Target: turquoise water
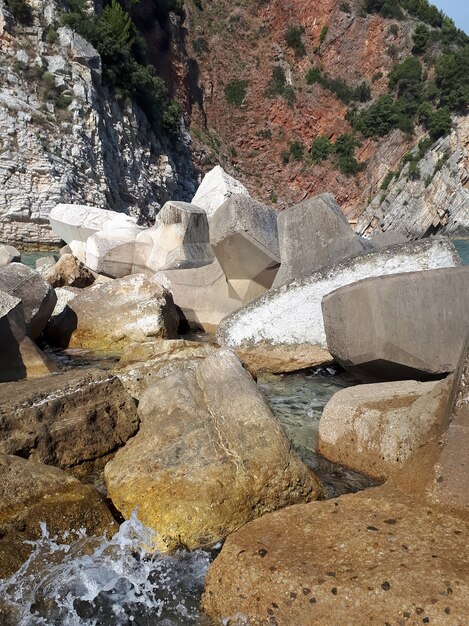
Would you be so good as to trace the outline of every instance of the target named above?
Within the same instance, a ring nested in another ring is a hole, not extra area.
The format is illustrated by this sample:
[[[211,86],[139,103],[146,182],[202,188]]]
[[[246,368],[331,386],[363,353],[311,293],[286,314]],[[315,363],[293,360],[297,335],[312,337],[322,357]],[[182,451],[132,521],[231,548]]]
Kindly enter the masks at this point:
[[[469,239],[464,239],[462,240],[454,240],[454,244],[464,264],[468,264],[469,266]]]

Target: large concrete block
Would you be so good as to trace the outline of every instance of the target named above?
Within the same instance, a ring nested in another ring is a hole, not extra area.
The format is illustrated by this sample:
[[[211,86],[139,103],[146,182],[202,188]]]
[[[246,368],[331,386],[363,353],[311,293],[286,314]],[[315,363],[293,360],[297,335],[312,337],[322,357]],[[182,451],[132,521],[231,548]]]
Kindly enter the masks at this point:
[[[21,255],[19,251],[13,246],[4,244],[0,244],[0,267],[7,265],[13,262],[21,262]]]
[[[421,379],[454,371],[469,328],[469,266],[370,278],[338,289],[324,298],[322,305],[328,349],[337,361],[348,370],[363,378],[373,380],[397,380],[413,378]]]
[[[55,292],[51,285],[36,271],[29,267],[20,263],[12,263],[0,269],[0,289],[5,292],[20,299],[23,305],[26,328],[27,335],[33,339],[38,338],[45,327],[54,308],[57,300]]]
[[[323,266],[352,257],[373,249],[370,243],[353,232],[345,216],[342,212],[334,197],[329,193],[325,193],[306,200],[280,213],[278,217],[278,224],[280,247],[281,265],[274,283],[274,288],[295,279],[306,276]]]
[[[52,228],[55,233],[70,246],[72,253],[83,262],[85,262],[86,247],[86,242],[89,237],[98,231],[119,228],[134,227],[137,219],[124,214],[109,210],[101,209],[85,205],[63,204],[58,204],[52,210],[49,215],[49,221]]]
[[[321,305],[323,297],[340,287],[351,284],[368,277],[457,266],[461,265],[459,255],[451,242],[443,237],[390,247],[380,252],[368,253],[318,270],[310,275],[269,291],[256,300],[230,316],[220,324],[218,335],[219,342],[236,350],[246,364],[257,363],[257,368],[281,372],[320,364],[332,359],[327,347]]]
[[[115,278],[120,278],[131,274],[133,266],[135,247],[137,237],[146,229],[136,226],[120,228],[99,231],[89,237],[86,242],[86,264],[92,271]]]
[[[277,273],[280,261],[277,226],[277,213],[272,209],[257,202],[248,196],[240,194],[235,194],[225,201],[221,207],[215,213],[210,224],[210,238],[214,252],[231,287],[243,298],[247,290],[253,290],[247,281],[255,283],[266,289],[270,288]]]
[[[241,194],[249,196],[248,190],[238,181],[226,173],[221,166],[218,165],[208,172],[204,177],[195,195],[192,200],[192,204],[204,209],[209,219],[213,216],[215,212],[223,203],[228,198],[235,194]]]
[[[143,272],[152,274],[160,270],[183,269],[203,266],[212,262],[214,257],[209,241],[209,226],[205,211],[190,203],[170,201],[165,204],[157,216],[154,227],[147,229],[138,235],[136,240],[133,267],[133,273]]]

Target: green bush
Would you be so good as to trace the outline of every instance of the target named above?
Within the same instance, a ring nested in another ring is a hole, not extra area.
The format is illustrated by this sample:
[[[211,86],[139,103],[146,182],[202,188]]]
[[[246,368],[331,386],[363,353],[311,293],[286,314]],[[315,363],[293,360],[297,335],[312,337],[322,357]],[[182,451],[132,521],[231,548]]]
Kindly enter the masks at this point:
[[[353,123],[355,128],[361,132],[365,137],[380,136],[384,136],[398,125],[398,120],[394,106],[394,101],[391,95],[386,94],[379,97],[377,101],[359,113],[356,117]]]
[[[336,165],[341,172],[347,176],[353,176],[364,169],[365,165],[357,161],[354,155],[355,149],[358,145],[357,141],[351,134],[343,134],[337,138],[334,148],[334,160]]]
[[[452,121],[450,112],[449,108],[446,106],[435,111],[431,116],[428,124],[429,132],[431,139],[435,141],[437,139],[447,134],[451,131],[452,127]]]
[[[226,101],[231,105],[238,107],[240,107],[244,101],[249,83],[249,81],[245,80],[234,80],[226,85],[224,90],[225,94]]]
[[[346,104],[355,101],[365,102],[371,99],[371,87],[365,82],[362,83],[355,88],[351,87],[341,79],[333,79],[316,67],[314,67],[309,69],[305,77],[307,84],[311,85],[315,83],[319,83],[326,89],[334,93],[340,100]]]
[[[306,49],[304,44],[302,40],[302,36],[305,31],[304,27],[300,26],[296,26],[292,25],[286,30],[285,38],[287,45],[295,51],[295,55],[298,59],[306,55]]]
[[[325,40],[328,33],[329,28],[328,25],[324,25],[321,30],[319,40],[319,46],[321,47]]]
[[[7,0],[7,4],[13,17],[19,22],[24,25],[31,25],[33,17],[31,7],[27,1],[28,0]]]
[[[389,171],[386,175],[381,185],[381,190],[386,191],[388,188],[395,175],[395,171]]]
[[[317,164],[323,161],[328,159],[334,151],[334,147],[332,143],[327,136],[319,135],[313,141],[310,150],[310,155],[313,162]]]
[[[426,50],[428,46],[430,39],[430,32],[428,28],[422,24],[418,24],[413,34],[413,46],[412,50],[413,54],[423,54]]]
[[[387,18],[400,19],[404,16],[398,0],[366,0],[365,4],[365,8],[367,12],[372,13],[378,13]]]
[[[272,76],[267,86],[265,95],[270,98],[278,96],[281,96],[292,106],[296,99],[295,93],[293,87],[287,84],[285,72],[281,66],[275,66],[272,71]]]
[[[351,13],[351,9],[350,5],[346,2],[342,2],[339,7],[342,12],[349,14]]]
[[[203,37],[199,37],[192,41],[193,48],[195,53],[198,54],[209,51],[209,47],[207,39]]]

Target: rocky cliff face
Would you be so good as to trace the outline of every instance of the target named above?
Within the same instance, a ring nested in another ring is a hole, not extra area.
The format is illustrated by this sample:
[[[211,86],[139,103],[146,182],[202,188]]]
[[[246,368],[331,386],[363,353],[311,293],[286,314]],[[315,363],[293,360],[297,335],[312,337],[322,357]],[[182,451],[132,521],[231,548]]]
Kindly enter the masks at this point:
[[[417,238],[438,232],[454,236],[469,236],[469,116],[455,118],[454,129],[450,136],[438,140],[418,163],[416,174],[410,175],[410,163],[403,168],[399,176],[392,181],[387,190],[378,194],[371,202],[358,221],[356,229],[360,234],[369,235],[378,232],[399,231],[411,238]]]
[[[102,86],[100,58],[95,49],[81,37],[67,28],[60,28],[51,36],[47,28],[57,17],[54,3],[41,2],[34,7],[34,23],[27,28],[15,24],[5,5],[0,0],[0,125],[2,132],[0,147],[0,236],[2,241],[34,247],[55,243],[56,238],[49,227],[47,217],[51,208],[59,202],[84,203],[137,215],[142,223],[152,220],[163,203],[169,198],[190,199],[195,191],[196,177],[186,140],[170,146],[154,134],[142,112],[136,107],[112,97]]]
[[[345,117],[348,108],[335,95],[318,84],[308,85],[304,76],[312,66],[322,66],[331,78],[341,78],[354,88],[365,80],[370,84],[373,98],[386,91],[388,75],[395,62],[410,54],[415,19],[397,21],[363,13],[361,0],[353,0],[346,3],[335,0],[304,0],[231,3],[227,0],[203,3],[203,11],[198,10],[192,2],[186,2],[184,51],[191,59],[186,65],[186,85],[194,147],[194,159],[204,169],[219,161],[257,195],[280,208],[314,194],[328,191],[334,194],[350,217],[356,217],[366,205],[369,195],[374,196],[387,170],[393,168],[414,143],[398,130],[381,140],[365,139],[356,154],[359,161],[367,162],[367,168],[355,177],[347,177],[328,163],[317,165],[306,165],[293,159],[288,163],[283,163],[282,154],[294,140],[303,143],[307,151],[316,135],[324,134],[333,140],[352,129]],[[268,97],[266,93],[275,65],[284,68],[287,83],[294,89],[295,99],[291,105],[282,96]],[[289,25],[305,28],[301,38],[307,53],[299,59],[286,43],[285,35]],[[228,104],[224,87],[234,80],[246,80],[246,94],[239,107]],[[181,54],[176,64],[181,65]]]

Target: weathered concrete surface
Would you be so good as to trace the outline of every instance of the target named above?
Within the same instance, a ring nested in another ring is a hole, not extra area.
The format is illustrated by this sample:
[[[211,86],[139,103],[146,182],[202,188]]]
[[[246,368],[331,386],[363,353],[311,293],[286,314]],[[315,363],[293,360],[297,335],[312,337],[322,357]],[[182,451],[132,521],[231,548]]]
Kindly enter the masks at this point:
[[[0,383],[22,379],[28,377],[43,376],[55,370],[55,368],[29,337],[26,336],[26,327],[23,306],[19,299],[0,290]]]
[[[21,256],[18,250],[14,247],[10,245],[0,244],[0,268],[13,262],[21,262]]]
[[[219,342],[239,352],[247,363],[255,359],[258,345],[265,354],[267,349],[282,349],[287,358],[295,360],[298,347],[303,355],[307,346],[311,351],[312,356],[310,364],[301,359],[303,367],[320,364],[332,358],[327,349],[321,304],[323,297],[342,286],[348,285],[368,277],[457,266],[462,265],[459,256],[451,241],[443,238],[434,239],[394,246],[382,251],[362,255],[319,270],[306,277],[269,291],[253,302],[228,317],[220,324],[217,335]],[[280,371],[277,357],[271,366],[267,355],[262,361],[262,369]]]
[[[158,382],[158,380],[171,374],[176,370],[197,368],[200,361],[216,350],[215,346],[211,344],[184,340],[160,340],[154,341],[147,341],[143,343],[134,343],[127,346],[122,355],[115,372],[132,397],[139,400],[145,389]]]
[[[86,264],[92,271],[109,276],[113,278],[120,278],[131,274],[133,266],[136,240],[138,235],[146,229],[135,226],[130,227],[118,228],[107,230],[99,231],[89,237],[86,242]]]
[[[440,626],[453,626],[469,622],[469,576],[467,536],[469,523],[446,513],[440,513],[408,496],[388,491],[386,486],[329,501],[293,506],[255,520],[228,537],[220,554],[211,566],[206,581],[203,607],[213,619],[227,619],[229,624],[249,626],[333,625],[362,626],[366,624],[436,624]]]
[[[272,209],[254,200],[248,196],[240,194],[235,194],[226,200],[217,210],[213,216],[210,225],[210,240],[215,254],[232,289],[237,293],[240,298],[244,297],[246,292],[253,289],[252,283],[258,284],[265,290],[271,287],[279,266],[280,258],[277,225],[277,213]]]
[[[0,289],[14,297],[18,298],[22,301],[27,335],[33,339],[38,338],[46,325],[49,318],[56,304],[56,296],[53,288],[42,278],[38,272],[20,263],[12,263],[0,269]]]
[[[375,233],[371,236],[369,241],[374,247],[378,249],[382,249],[396,244],[405,243],[408,241],[408,238],[402,233],[398,231],[388,231],[384,232],[379,232]]]
[[[222,319],[245,305],[265,291],[264,287],[251,281],[245,281],[245,286],[242,297],[231,287],[216,257],[213,262],[208,265],[198,268],[161,271],[155,274],[155,279],[168,288],[173,295],[174,302],[181,310],[185,318],[191,326],[203,328],[207,332],[215,331]]]
[[[66,286],[79,288],[83,288],[89,286],[94,283],[95,278],[91,271],[80,261],[73,254],[63,254],[55,264],[42,273],[45,280],[55,288],[60,288]]]
[[[324,298],[322,305],[328,348],[336,360],[345,368],[363,378],[373,380],[401,380],[407,378],[423,378],[452,372],[457,365],[462,346],[469,331],[469,266],[449,268],[370,278],[338,289]]]
[[[452,376],[440,382],[429,382],[403,381],[356,386],[341,390],[334,395],[325,407],[320,420],[317,447],[319,453],[330,460],[377,479],[386,479],[396,472],[416,449],[429,441],[439,431],[447,416],[452,382]]]
[[[113,452],[137,432],[139,423],[135,403],[129,396],[116,376],[96,369],[60,373],[39,380],[0,384],[0,452],[14,455],[66,469],[95,461]]]
[[[27,559],[32,547],[23,542],[41,537],[40,522],[46,523],[48,531],[53,538],[57,534],[60,540],[66,542],[73,540],[75,536],[74,532],[84,527],[89,535],[99,535],[117,530],[117,525],[99,493],[88,485],[81,484],[78,480],[59,469],[17,457],[0,453],[0,527],[2,531],[0,535],[0,578],[10,576]]]
[[[347,258],[362,254],[373,249],[372,244],[354,233],[334,197],[329,192],[308,199],[281,212],[278,217],[278,224],[280,248],[281,265],[274,282],[273,287],[277,287],[298,278],[306,276],[323,266],[332,264]]]
[[[72,204],[58,204],[49,212],[49,221],[54,233],[69,245],[73,253],[80,261],[85,262],[86,248],[86,242],[89,237],[99,231],[119,228],[132,227],[136,226],[136,219],[123,213],[94,207],[86,205]]]
[[[152,274],[160,270],[199,267],[212,263],[214,257],[210,244],[209,226],[206,214],[204,210],[192,204],[182,202],[168,201],[157,215],[154,227],[144,230],[137,238],[132,273],[146,272]]]
[[[208,172],[204,177],[191,202],[195,205],[204,209],[209,219],[213,216],[215,212],[223,203],[228,198],[235,194],[241,194],[249,196],[248,190],[238,181],[226,173],[221,166],[218,165]]]
[[[47,340],[53,345],[94,350],[104,350],[119,353],[130,343],[143,341],[149,338],[169,338],[177,336],[178,316],[170,293],[155,281],[142,274],[138,274],[95,285],[81,290],[67,288],[63,290],[63,310],[52,318],[46,330]]]
[[[105,467],[105,478],[109,496],[119,511],[128,519],[137,505],[139,520],[156,530],[161,548],[167,549],[182,543],[190,548],[212,545],[246,522],[274,509],[297,502],[314,500],[323,493],[317,478],[294,454],[286,437],[256,385],[234,354],[222,349],[200,361],[198,369],[181,371],[158,382],[142,395],[138,411],[141,422],[140,432]]]

